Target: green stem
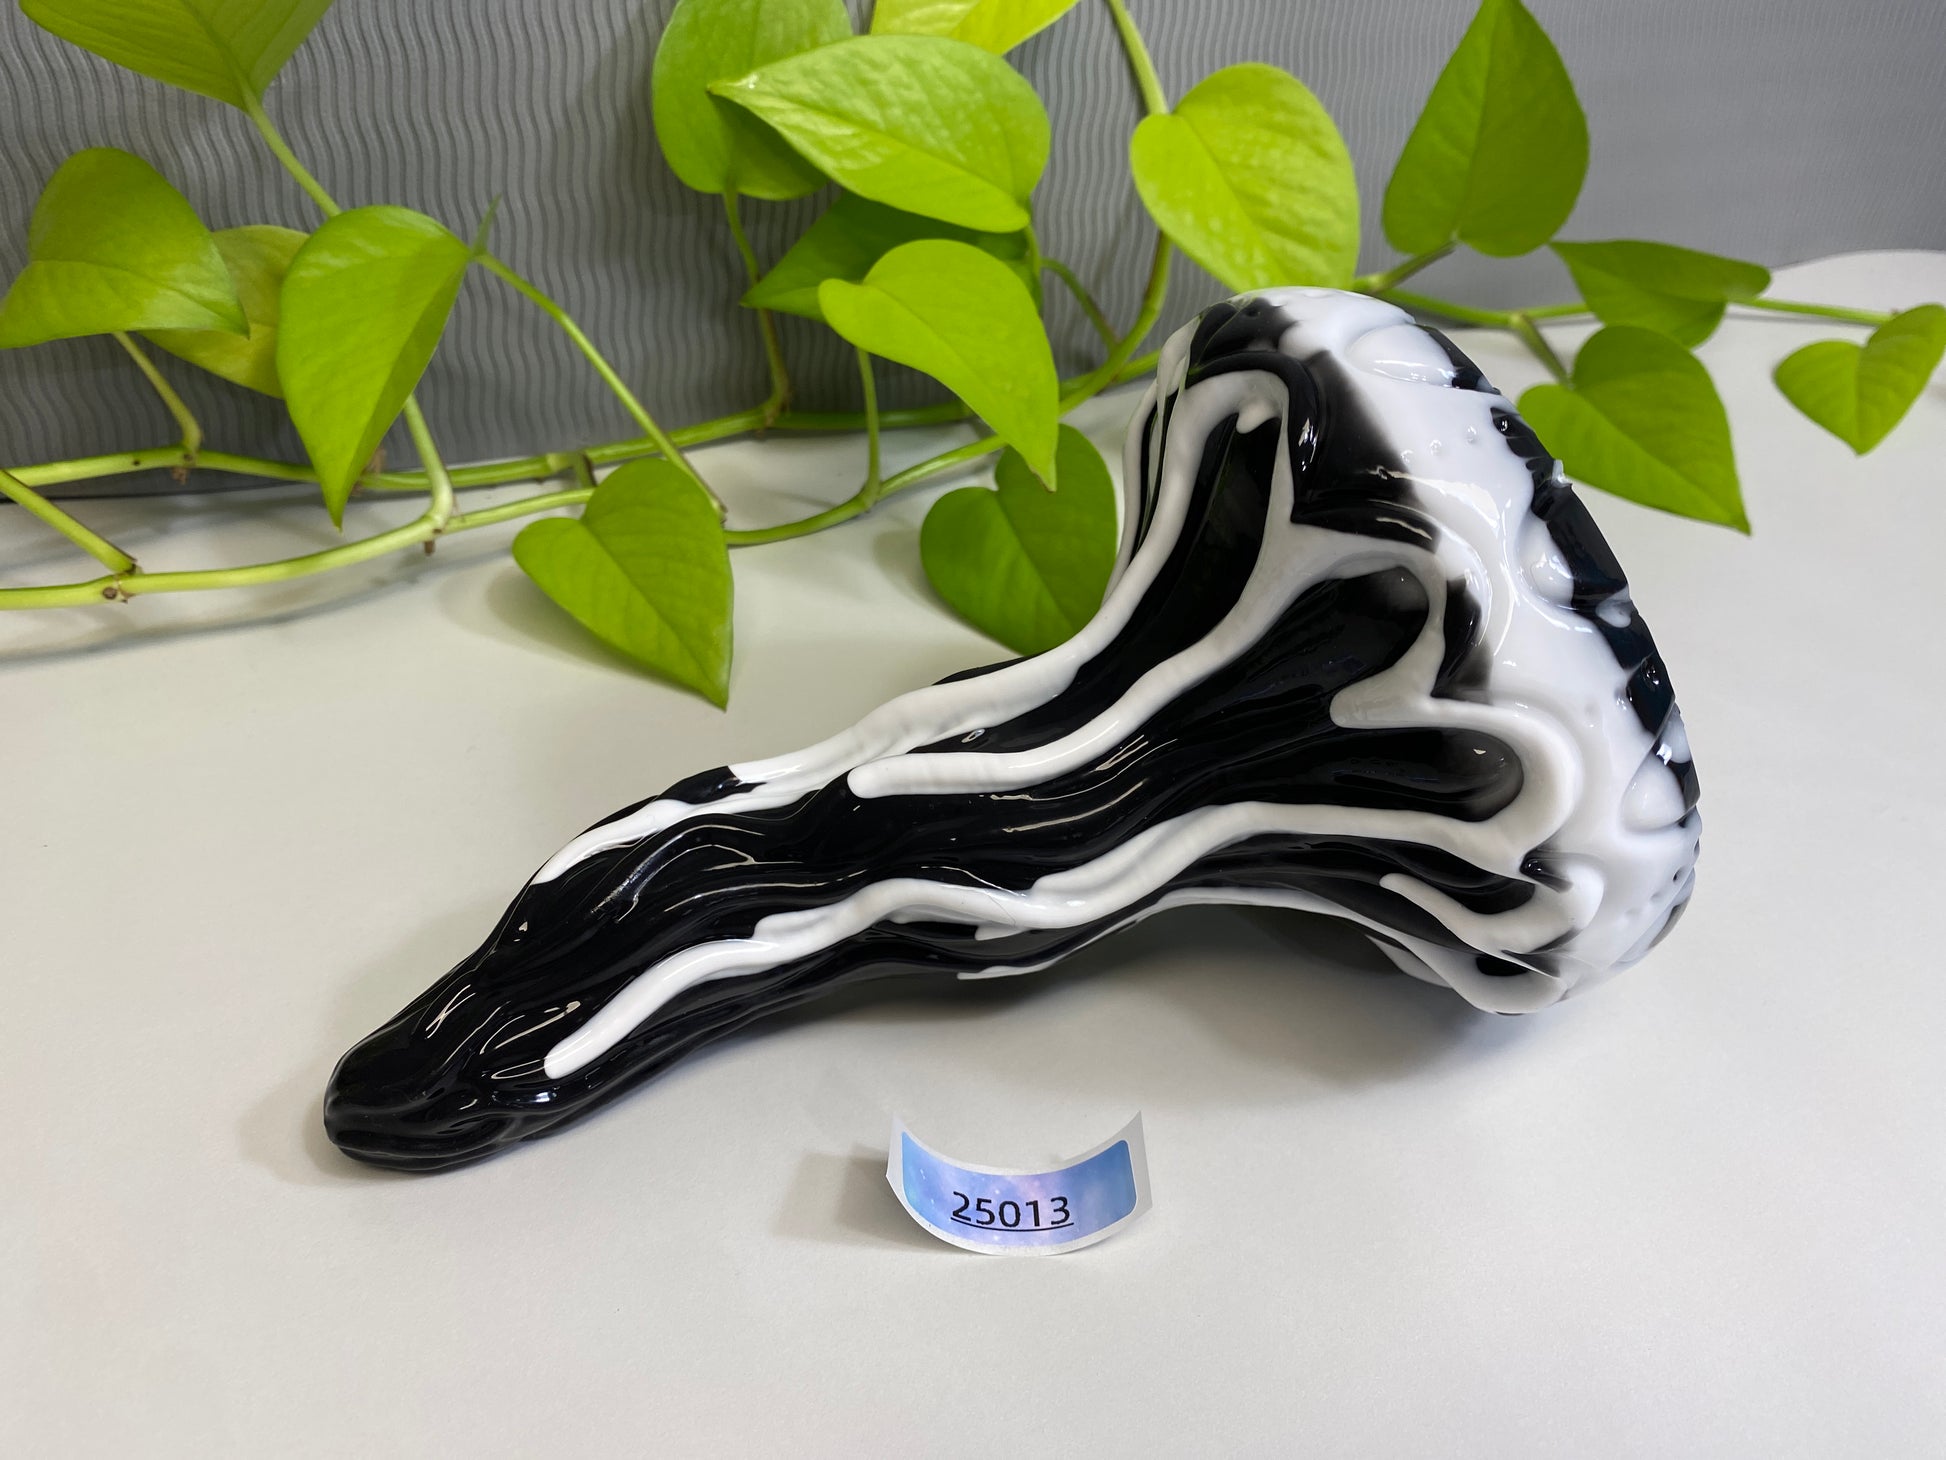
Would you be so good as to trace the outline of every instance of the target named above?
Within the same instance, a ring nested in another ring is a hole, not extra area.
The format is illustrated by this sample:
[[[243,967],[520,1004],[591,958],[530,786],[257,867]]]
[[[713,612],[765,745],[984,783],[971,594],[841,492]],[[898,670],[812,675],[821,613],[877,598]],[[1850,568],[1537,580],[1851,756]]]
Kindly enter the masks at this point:
[[[880,498],[888,497],[960,466],[974,462],[999,450],[1002,444],[995,435],[987,435],[915,464],[887,478],[880,493]]]
[[[868,452],[867,478],[859,494],[868,508],[881,494],[880,427],[876,389],[871,354],[859,347],[856,352],[860,371],[865,411]]]
[[[595,487],[591,478],[584,485],[521,499],[517,501],[476,510],[455,516],[448,525],[448,533],[459,532],[531,515],[556,508],[584,504],[593,494]]]
[[[281,480],[305,482],[316,480],[313,468],[295,463],[207,450],[190,457],[179,444],[13,468],[13,475],[33,488],[99,479],[153,469],[177,469],[197,465],[208,469]],[[424,480],[416,480],[412,490],[424,490]]]
[[[1169,104],[1150,56],[1137,28],[1125,7],[1124,0],[1106,0],[1140,90],[1145,110],[1150,115],[1166,114],[1169,110]]]
[[[343,210],[298,159],[264,110],[260,98],[246,90],[244,97],[244,110],[273,154],[326,217],[333,217]]]
[[[517,482],[544,480],[575,471],[578,462],[585,459],[586,452],[567,451],[541,454],[514,460],[447,469],[448,478],[456,489],[487,487]],[[428,491],[430,484],[424,472],[371,472],[358,479],[358,493],[416,493]],[[653,450],[650,443],[641,440],[641,455]]]
[[[1387,287],[1381,291],[1376,289],[1367,292],[1380,293],[1383,298],[1415,313],[1426,314],[1480,327],[1513,330],[1516,315],[1523,315],[1530,320],[1557,320],[1591,316],[1593,312],[1582,302],[1528,307],[1519,311],[1487,309],[1399,289]]]
[[[193,413],[149,358],[126,332],[114,331],[113,336],[142,372],[175,421],[181,433],[182,451],[193,463],[202,441],[202,431]]]
[[[0,589],[0,610],[76,605],[161,592],[205,591],[285,581],[361,562],[432,539],[437,534],[428,518],[422,517],[392,531],[315,553],[242,567],[171,573],[135,573],[46,588]]]
[[[476,256],[481,265],[526,298],[551,318],[589,362],[660,453],[702,484],[674,441],[667,435],[582,330],[558,303],[491,253],[483,251]]]
[[[1494,310],[1394,288],[1389,275],[1373,275],[1357,281],[1359,287],[1410,310],[1480,327],[1516,330],[1515,318],[1523,316],[1530,321],[1555,320],[1588,317],[1594,313],[1585,303],[1577,302],[1529,307],[1518,310]],[[1733,302],[1734,307],[1803,316],[1826,318],[1878,328],[1892,318],[1892,314],[1838,306],[1762,298]]]
[[[1585,303],[1576,302],[1563,304],[1528,307],[1520,312],[1532,320],[1557,320],[1593,316],[1593,312]]]
[[[756,311],[772,382],[772,391],[766,402],[766,425],[772,424],[790,403],[792,391],[773,315],[767,308]],[[753,287],[759,282],[762,272],[741,220],[737,193],[733,189],[723,192],[726,218],[744,264],[749,283]]]
[[[1845,307],[1760,298],[1755,300],[1736,301],[1738,307],[1789,314],[1833,319],[1876,327],[1882,326],[1894,316],[1890,313],[1869,311]]]
[[[430,499],[426,515],[435,531],[443,531],[455,513],[454,485],[441,458],[416,398],[409,396],[404,407],[404,413],[408,428],[428,480]]]
[[[726,530],[724,537],[730,547],[754,546],[806,536],[862,515],[869,507],[861,494],[856,494],[839,504],[807,517],[765,528]]]
[[[1399,289],[1387,289],[1382,292],[1385,299],[1415,313],[1433,315],[1463,323],[1482,327],[1512,329],[1512,312],[1479,308]]]
[[[132,557],[37,493],[10,473],[0,469],[0,494],[10,499],[94,558],[113,573],[126,573],[136,570],[136,563]]]
[[[438,522],[431,511],[395,529],[319,552],[238,567],[182,572],[117,574],[84,582],[43,588],[0,589],[0,610],[70,606],[155,593],[217,590],[288,581],[360,563],[451,534],[586,501],[591,494],[589,487],[537,495]]]
[[[927,459],[886,478],[871,501],[861,492],[832,507],[808,517],[764,528],[728,531],[724,536],[732,547],[752,546],[806,536],[861,515],[877,502],[954,468],[977,460],[998,450],[1001,444],[995,436],[987,435]]]
[[[1528,347],[1558,382],[1564,385],[1569,384],[1569,373],[1558,355],[1541,334],[1528,315],[1523,312],[1516,311],[1511,314],[1509,327]]]
[[[756,407],[668,432],[669,439],[681,447],[705,444],[761,429],[765,418],[764,407]],[[658,453],[659,449],[655,441],[646,436],[591,446],[582,453],[594,464],[607,465]],[[523,480],[527,478],[501,476],[500,481]]]
[[[179,444],[8,468],[16,479],[33,488],[91,480],[153,469],[173,469],[190,465],[190,459]],[[216,453],[205,453],[202,458],[203,465],[211,465]],[[312,479],[308,469],[303,469],[303,480]],[[261,465],[282,466],[286,464],[265,462]]]
[[[1060,411],[1063,415],[1107,386],[1122,378],[1129,358],[1147,335],[1159,314],[1167,291],[1172,251],[1166,236],[1158,234],[1149,275],[1137,318],[1127,333],[1121,337],[1099,367],[1065,386],[1060,401]]]
[[[1116,339],[1113,328],[1090,293],[1072,269],[1058,260],[1043,255],[1040,261],[1043,269],[1054,274],[1068,289],[1103,342],[1112,349]]]
[[[1391,289],[1451,253],[1457,245],[1451,241],[1434,249],[1407,259],[1392,268],[1373,275],[1361,276],[1353,282],[1353,288],[1361,292],[1378,294]]]
[[[309,465],[217,451],[205,450],[197,454],[193,464],[209,470],[294,482],[315,482],[316,471]],[[148,462],[143,459],[148,453],[130,453],[133,464],[125,470],[140,470],[150,465],[170,465],[166,462]],[[422,479],[417,489],[424,490],[425,483]],[[184,465],[192,464],[185,460]]]
[[[909,426],[941,424],[967,419],[972,413],[964,404],[955,400],[922,407],[880,411],[880,425],[884,430]],[[776,423],[777,429],[810,432],[845,431],[863,429],[863,416],[855,412],[819,412],[789,411],[780,416]]]

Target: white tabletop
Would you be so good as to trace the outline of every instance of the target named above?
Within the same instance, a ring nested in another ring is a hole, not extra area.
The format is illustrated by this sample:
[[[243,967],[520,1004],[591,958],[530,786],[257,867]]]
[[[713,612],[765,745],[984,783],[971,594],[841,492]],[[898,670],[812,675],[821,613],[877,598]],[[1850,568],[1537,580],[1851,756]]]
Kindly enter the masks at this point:
[[[536,863],[585,824],[692,771],[817,740],[893,692],[1002,655],[935,602],[916,566],[922,493],[838,531],[737,556],[737,661],[729,713],[624,670],[521,578],[497,529],[311,584],[0,619],[6,1054],[0,1061],[0,1451],[51,1456],[816,1455],[1913,1456],[1946,1452],[1946,984],[1929,913],[1946,895],[1940,544],[1946,537],[1946,386],[1865,461],[1796,416],[1767,381],[1776,359],[1841,327],[1769,318],[1732,321],[1703,351],[1731,412],[1753,539],[1590,494],[1671,667],[1701,768],[1705,833],[1699,892],[1682,927],[1646,964],[1581,1000],[1512,1020],[1393,974],[1330,925],[1256,911],[1182,910],[1087,951],[1064,973],[862,1001],[705,1052],[574,1130],[466,1170],[416,1179],[354,1167],[324,1141],[318,1098],[336,1056],[471,949]],[[982,1259],[922,1235],[882,1179],[891,1115],[960,1159],[1018,1165],[1087,1148],[1144,1112],[1156,1208],[1106,1245],[1052,1260]],[[222,498],[101,504],[93,516],[153,567],[301,550],[331,534],[301,488]],[[863,449],[847,439],[726,445],[704,459],[743,521],[773,520],[849,492]],[[1946,298],[1946,254],[1860,256],[1784,271],[1778,293],[1882,308]],[[57,574],[62,546],[9,512],[0,570],[12,582]],[[1537,373],[1505,338],[1461,332],[1461,343],[1510,391]],[[1109,441],[1134,403],[1124,391],[1085,422]],[[897,441],[898,461],[959,438],[947,430]],[[412,507],[355,507],[360,528]]]

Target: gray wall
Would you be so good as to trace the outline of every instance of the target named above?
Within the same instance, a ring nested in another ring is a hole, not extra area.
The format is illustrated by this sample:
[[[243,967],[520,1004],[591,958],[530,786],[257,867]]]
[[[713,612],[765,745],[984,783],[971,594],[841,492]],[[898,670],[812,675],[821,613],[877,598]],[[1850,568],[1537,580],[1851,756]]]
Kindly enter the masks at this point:
[[[742,279],[715,200],[685,191],[663,165],[652,134],[646,76],[669,0],[340,0],[273,89],[268,105],[313,170],[348,204],[391,201],[427,210],[465,235],[495,194],[504,194],[494,246],[566,303],[670,425],[755,403],[767,385],[752,321],[732,310]],[[1939,0],[1528,0],[1563,52],[1592,121],[1593,163],[1569,236],[1666,238],[1779,264],[1850,248],[1946,246],[1946,26]],[[9,5],[0,10],[0,272],[10,279],[23,260],[25,223],[43,180],[71,150],[106,143],[144,154],[189,195],[213,227],[268,221],[310,227],[308,203],[265,156],[240,113],[119,71],[46,36]],[[1286,66],[1315,89],[1338,119],[1363,174],[1368,268],[1391,260],[1376,225],[1383,182],[1425,95],[1473,10],[1469,0],[1130,0],[1172,95],[1223,63],[1258,58]],[[1121,159],[1137,106],[1103,6],[1084,0],[1078,11],[1013,57],[1049,104],[1057,141],[1038,204],[1043,244],[1091,279],[1112,318],[1132,315],[1150,240]],[[549,328],[490,278],[471,278],[424,390],[429,418],[456,460],[512,455],[629,434],[627,422]],[[0,461],[21,462],[163,442],[169,423],[111,342],[94,339],[0,354]],[[295,450],[273,404],[164,360],[203,415],[212,446],[267,452]],[[1491,304],[1563,298],[1565,274],[1544,254],[1509,263],[1459,257],[1426,276],[1426,287]],[[852,406],[853,366],[832,339],[800,321],[785,321],[785,341],[806,406]],[[811,202],[746,205],[760,253],[773,258],[817,211]],[[1051,309],[1065,369],[1085,364],[1090,335],[1063,297]],[[1178,272],[1164,323],[1173,325],[1222,290],[1187,267]],[[924,382],[899,378],[887,390],[893,402],[924,397]]]

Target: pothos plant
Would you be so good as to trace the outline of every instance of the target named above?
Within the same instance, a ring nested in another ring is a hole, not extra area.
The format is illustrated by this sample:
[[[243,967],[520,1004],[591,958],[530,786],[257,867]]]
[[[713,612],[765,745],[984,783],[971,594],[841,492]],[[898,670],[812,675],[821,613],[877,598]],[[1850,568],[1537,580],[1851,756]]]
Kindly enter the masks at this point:
[[[292,579],[435,543],[440,537],[527,516],[512,556],[560,606],[621,653],[721,704],[727,699],[733,590],[728,551],[833,528],[905,489],[997,454],[993,484],[950,491],[926,515],[918,547],[932,584],[961,615],[1020,653],[1044,650],[1070,635],[1098,606],[1114,555],[1115,507],[1106,465],[1063,417],[1104,388],[1143,373],[1177,249],[1235,290],[1296,283],[1367,290],[1425,316],[1513,332],[1551,375],[1518,405],[1578,480],[1670,513],[1748,530],[1727,421],[1709,374],[1693,352],[1734,306],[1830,318],[1870,333],[1808,345],[1778,364],[1775,383],[1810,418],[1863,454],[1897,425],[1946,351],[1946,309],[1934,303],[1892,314],[1771,299],[1765,267],[1656,241],[1559,241],[1589,164],[1587,123],[1560,55],[1520,0],[1485,0],[1429,94],[1384,192],[1383,232],[1404,260],[1376,274],[1356,274],[1360,227],[1353,164],[1333,119],[1300,80],[1261,62],[1225,66],[1170,102],[1124,0],[1105,0],[1145,112],[1128,141],[1129,173],[1157,233],[1136,318],[1119,328],[1035,230],[1034,196],[1051,148],[1048,114],[1006,54],[1071,11],[1079,0],[880,0],[859,36],[841,0],[678,0],[660,42],[650,81],[656,130],[668,164],[686,186],[719,196],[771,374],[768,399],[718,419],[667,431],[563,308],[491,249],[491,215],[465,231],[402,206],[341,207],[294,153],[265,110],[267,89],[331,0],[21,0],[31,20],[109,61],[240,110],[317,210],[308,232],[273,222],[215,232],[148,161],[109,147],[78,152],[53,173],[31,216],[28,262],[0,304],[0,348],[106,333],[126,351],[175,421],[180,439],[152,449],[0,470],[0,491],[94,557],[104,572],[60,586],[0,587],[0,608],[54,607]],[[449,467],[414,395],[470,269],[487,271],[561,328],[637,427],[630,438],[485,466]],[[149,572],[41,489],[153,468],[208,468],[313,484],[339,527],[354,493],[421,493],[426,509],[410,523],[283,561]],[[736,530],[683,447],[761,430],[863,430],[869,464],[853,496],[801,520]],[[213,449],[146,345],[286,404],[309,460],[273,461]],[[1570,303],[1495,311],[1404,290],[1407,280],[1461,246],[1500,258],[1552,247],[1580,290]],[[816,319],[856,348],[860,411],[796,412],[774,313]],[[1069,290],[1100,336],[1100,362],[1077,378],[1059,378],[1042,315],[1044,279]],[[759,260],[743,227],[742,206],[823,191],[829,206],[780,259]],[[963,417],[984,425],[978,438],[890,475],[879,470],[882,429]],[[877,359],[924,371],[952,396],[937,407],[884,412],[875,397]],[[1589,316],[1601,326],[1568,362],[1541,333],[1542,323]],[[375,453],[401,415],[420,458],[417,471],[389,471]],[[463,510],[463,487],[556,481],[514,501]]]

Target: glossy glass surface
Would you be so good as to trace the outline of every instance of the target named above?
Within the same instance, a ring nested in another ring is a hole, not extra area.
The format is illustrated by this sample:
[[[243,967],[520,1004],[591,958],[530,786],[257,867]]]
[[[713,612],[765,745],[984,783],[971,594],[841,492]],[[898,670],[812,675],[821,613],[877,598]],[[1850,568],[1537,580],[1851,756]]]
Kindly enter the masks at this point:
[[[586,1114],[699,1046],[859,978],[1031,971],[1164,906],[1192,901],[1275,903],[1353,917],[1409,972],[1445,981],[1481,1006],[1522,1011],[1640,954],[1681,912],[1694,857],[1696,784],[1665,671],[1599,531],[1514,410],[1443,337],[1424,332],[1431,382],[1378,381],[1339,340],[1401,327],[1388,306],[1324,291],[1279,291],[1213,307],[1165,351],[1158,390],[1131,429],[1129,538],[1119,579],[1094,626],[1051,655],[963,675],[887,707],[904,740],[829,751],[819,771],[710,770],[611,818],[554,860],[518,896],[481,948],[343,1058],[325,1095],[326,1128],[346,1154],[381,1165],[429,1170],[473,1160]],[[1479,491],[1411,467],[1425,431],[1471,420],[1474,469],[1508,507],[1480,550]],[[1617,909],[1601,890],[1632,879],[1650,890]],[[1534,752],[1564,725],[1579,737],[1565,757]],[[1547,652],[1513,651],[1513,623]]]

